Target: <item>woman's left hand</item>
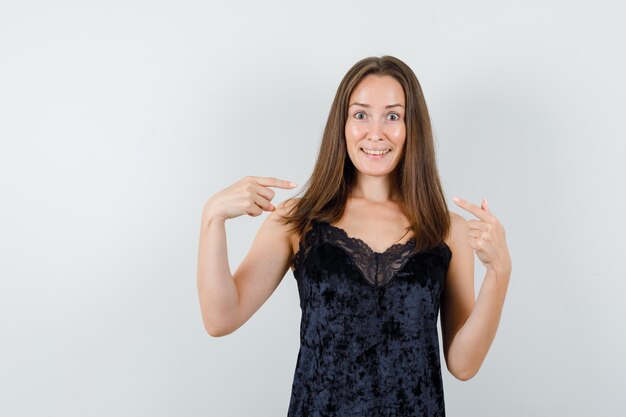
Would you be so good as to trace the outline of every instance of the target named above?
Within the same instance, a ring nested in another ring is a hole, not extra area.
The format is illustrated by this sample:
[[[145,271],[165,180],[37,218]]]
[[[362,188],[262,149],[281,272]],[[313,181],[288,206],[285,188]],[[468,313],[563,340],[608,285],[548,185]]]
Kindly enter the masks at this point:
[[[503,275],[510,275],[512,266],[507,244],[504,227],[491,212],[488,207],[487,202],[484,197],[480,207],[462,199],[455,197],[454,200],[457,205],[473,214],[481,220],[468,220],[467,222],[469,227],[468,240],[469,245],[473,248],[478,257],[485,267],[494,271],[498,276]]]

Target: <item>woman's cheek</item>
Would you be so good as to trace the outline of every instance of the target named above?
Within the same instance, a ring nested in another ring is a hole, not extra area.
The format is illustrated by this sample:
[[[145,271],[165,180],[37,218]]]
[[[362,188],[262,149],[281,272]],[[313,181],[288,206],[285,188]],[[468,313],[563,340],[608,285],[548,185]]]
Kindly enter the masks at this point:
[[[359,129],[358,127],[353,125],[354,124],[348,124],[346,130],[346,134],[352,136],[352,137],[357,136],[358,136]]]
[[[406,135],[406,131],[405,126],[398,126],[393,132],[393,137],[397,140],[401,141]]]

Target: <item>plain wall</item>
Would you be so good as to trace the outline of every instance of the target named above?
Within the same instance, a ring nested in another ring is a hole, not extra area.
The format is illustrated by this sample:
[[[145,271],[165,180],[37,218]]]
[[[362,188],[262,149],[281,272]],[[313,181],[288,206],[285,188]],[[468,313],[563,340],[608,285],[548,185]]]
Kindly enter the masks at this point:
[[[523,1],[270,2],[128,1],[90,2],[1,1],[0,12],[0,416],[285,416],[298,349],[300,313],[296,283],[290,270],[272,296],[245,325],[227,337],[213,338],[204,331],[197,295],[196,272],[201,207],[210,196],[246,175],[273,176],[303,185],[311,173],[329,108],[340,80],[354,63],[369,55],[393,55],[406,62],[419,78],[431,113],[440,172],[450,209],[471,220],[451,199],[456,195],[478,204],[483,196],[504,226],[514,266],[498,334],[479,373],[467,382],[458,381],[443,367],[446,408],[448,416],[619,416],[625,408],[626,339],[622,321],[626,314],[624,191],[626,60],[621,50],[626,33],[621,2]],[[259,217],[244,216],[227,221],[228,255],[233,273],[248,250],[266,213]],[[475,289],[478,294],[485,270],[476,257]],[[276,190],[275,204],[299,191]]]

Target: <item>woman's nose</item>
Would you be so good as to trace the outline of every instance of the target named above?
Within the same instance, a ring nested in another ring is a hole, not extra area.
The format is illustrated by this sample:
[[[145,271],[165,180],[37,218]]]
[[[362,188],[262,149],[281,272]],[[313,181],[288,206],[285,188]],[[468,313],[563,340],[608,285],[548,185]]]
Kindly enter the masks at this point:
[[[376,119],[371,123],[370,130],[370,135],[372,139],[377,139],[375,140],[382,138],[384,131],[384,125],[383,121]]]

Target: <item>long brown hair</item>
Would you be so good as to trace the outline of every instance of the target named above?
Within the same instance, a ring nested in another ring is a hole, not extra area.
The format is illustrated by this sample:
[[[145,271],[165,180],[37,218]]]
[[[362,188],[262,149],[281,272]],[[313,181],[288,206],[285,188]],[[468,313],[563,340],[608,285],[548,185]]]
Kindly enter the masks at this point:
[[[450,219],[436,164],[434,144],[429,114],[421,87],[416,76],[409,66],[397,58],[387,55],[379,57],[366,57],[349,69],[339,85],[332,104],[322,138],[313,172],[298,195],[303,194],[298,200],[296,195],[287,200],[297,199],[280,221],[284,224],[294,223],[291,232],[297,231],[303,244],[304,235],[310,228],[314,220],[333,223],[341,219],[356,175],[354,166],[347,153],[345,134],[345,127],[348,114],[348,101],[353,90],[366,75],[372,74],[392,76],[402,85],[406,100],[405,122],[406,126],[406,138],[403,157],[394,171],[394,182],[399,189],[406,214],[411,224],[410,228],[416,239],[415,250],[433,247],[442,242],[449,233]]]

